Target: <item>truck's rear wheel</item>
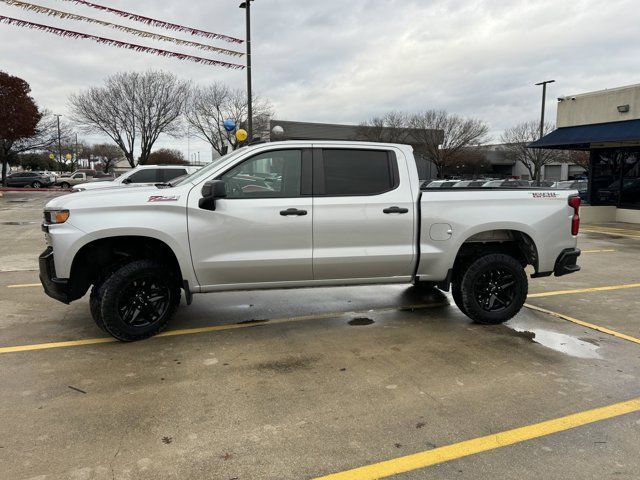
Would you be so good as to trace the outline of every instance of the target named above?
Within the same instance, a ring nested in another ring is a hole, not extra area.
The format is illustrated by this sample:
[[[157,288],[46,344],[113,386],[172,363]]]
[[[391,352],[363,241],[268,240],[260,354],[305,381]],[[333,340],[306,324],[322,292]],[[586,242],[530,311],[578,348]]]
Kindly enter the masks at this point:
[[[499,324],[508,320],[517,314],[525,302],[528,291],[528,281],[523,267],[519,261],[511,256],[498,253],[484,255],[474,260],[462,274],[459,284],[459,293],[454,292],[454,299],[464,313],[476,322],[482,324]]]
[[[104,283],[97,291],[97,296],[100,300],[100,310],[101,320],[107,332],[117,339],[123,341],[134,341],[147,338],[158,333],[164,329],[178,306],[180,299],[180,286],[167,267],[152,260],[139,260],[126,264],[118,269],[106,279]]]
[[[67,182],[63,182],[60,184],[61,188],[67,189],[70,188],[71,185]]]

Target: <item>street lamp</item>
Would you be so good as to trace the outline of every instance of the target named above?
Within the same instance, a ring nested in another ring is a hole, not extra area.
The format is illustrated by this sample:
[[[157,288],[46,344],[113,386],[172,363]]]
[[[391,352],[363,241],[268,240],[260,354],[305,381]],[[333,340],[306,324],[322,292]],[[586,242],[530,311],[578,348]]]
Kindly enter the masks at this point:
[[[543,85],[542,99],[541,118],[540,125],[540,138],[544,137],[544,126],[545,112],[546,94],[546,90],[547,84],[556,82],[554,80],[549,80],[541,82],[534,84],[537,86]]]
[[[57,126],[58,146],[58,160],[60,166],[62,163],[62,156],[61,141],[60,120],[61,114],[55,114],[54,116],[58,117],[57,118]]]
[[[253,138],[253,130],[252,107],[252,93],[251,64],[251,46],[250,23],[250,5],[252,0],[242,1],[238,8],[245,9],[246,17],[246,47],[247,67],[246,65],[247,73],[247,102],[248,108],[247,112],[248,118],[247,124],[248,138],[250,142]]]

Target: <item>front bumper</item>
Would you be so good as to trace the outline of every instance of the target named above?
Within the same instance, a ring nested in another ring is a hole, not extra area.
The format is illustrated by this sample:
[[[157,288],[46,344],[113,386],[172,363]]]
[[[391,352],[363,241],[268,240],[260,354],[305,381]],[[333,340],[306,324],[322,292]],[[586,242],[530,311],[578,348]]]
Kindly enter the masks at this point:
[[[68,279],[62,279],[56,278],[53,250],[52,247],[48,247],[39,257],[39,276],[45,292],[49,296],[61,302],[68,304],[70,303],[70,291]]]
[[[554,276],[561,276],[579,271],[580,271],[581,267],[577,263],[577,258],[580,256],[581,252],[578,248],[569,248],[562,251],[558,257],[555,264],[554,271]]]

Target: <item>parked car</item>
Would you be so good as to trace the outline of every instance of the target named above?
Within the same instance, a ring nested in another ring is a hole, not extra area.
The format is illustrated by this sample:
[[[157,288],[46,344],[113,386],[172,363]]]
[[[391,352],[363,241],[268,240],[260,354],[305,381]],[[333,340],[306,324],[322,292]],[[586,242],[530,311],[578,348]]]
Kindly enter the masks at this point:
[[[581,200],[587,200],[588,194],[588,181],[584,180],[573,180],[571,181],[563,181],[554,183],[554,188],[561,189],[578,190]]]
[[[534,278],[576,272],[580,200],[575,191],[499,190],[421,189],[412,147],[406,145],[309,140],[280,142],[247,146],[234,151],[174,184],[88,191],[54,198],[45,207],[43,228],[48,247],[40,256],[40,278],[46,294],[67,304],[84,296],[91,286],[90,310],[97,325],[119,340],[132,341],[149,337],[164,329],[180,303],[181,288],[189,305],[194,293],[240,290],[401,283],[452,290],[454,301],[467,316],[481,324],[496,324],[508,320],[520,310],[527,296],[528,283],[525,267],[531,264]],[[265,170],[282,177],[277,189],[244,189],[246,177]],[[242,188],[231,188],[241,176]]]
[[[77,170],[69,174],[65,174],[57,178],[56,184],[62,188],[68,189],[75,185],[86,182],[92,179],[96,171],[83,171]]]
[[[453,185],[453,188],[476,188],[481,187],[488,181],[483,179],[482,179],[480,180],[470,180],[460,181]]]
[[[93,190],[98,189],[118,187],[129,185],[153,185],[157,183],[166,183],[174,180],[177,178],[197,171],[200,167],[172,165],[161,166],[154,165],[141,165],[114,179],[108,180],[99,179],[99,181],[84,182],[76,184],[72,190],[76,191]]]
[[[39,172],[17,172],[11,174],[6,177],[6,185],[9,187],[23,187],[40,188],[52,186],[53,183],[50,176]]]

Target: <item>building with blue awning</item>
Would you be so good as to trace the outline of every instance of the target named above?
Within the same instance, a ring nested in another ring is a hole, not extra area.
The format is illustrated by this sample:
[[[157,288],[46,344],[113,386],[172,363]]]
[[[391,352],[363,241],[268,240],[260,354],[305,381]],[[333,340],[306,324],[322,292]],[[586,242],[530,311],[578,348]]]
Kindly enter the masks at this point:
[[[591,205],[616,207],[620,209],[635,210],[622,216],[640,222],[640,84],[562,97],[558,98],[557,129],[528,146],[534,148],[589,151],[589,196]]]

